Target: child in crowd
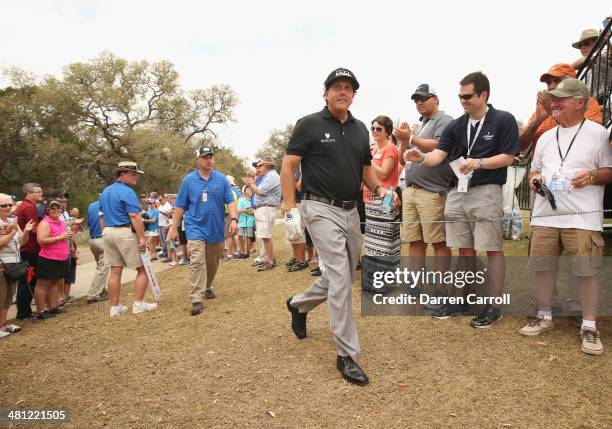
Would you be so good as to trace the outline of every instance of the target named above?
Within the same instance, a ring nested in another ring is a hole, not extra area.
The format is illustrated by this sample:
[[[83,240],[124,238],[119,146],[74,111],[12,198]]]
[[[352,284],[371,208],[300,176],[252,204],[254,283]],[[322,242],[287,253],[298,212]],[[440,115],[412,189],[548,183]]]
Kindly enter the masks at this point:
[[[145,224],[145,235],[147,238],[147,247],[152,261],[158,259],[157,254],[157,246],[159,238],[159,231],[158,233],[159,226],[158,222],[159,216],[159,210],[157,206],[157,202],[154,198],[147,201],[148,205],[147,215],[148,219],[142,219]]]
[[[255,226],[255,219],[251,201],[252,192],[250,186],[244,186],[242,190],[242,195],[238,201],[238,210],[239,218],[238,222],[239,230],[238,234],[239,240],[238,244],[239,252],[237,259],[247,259],[252,248]]]

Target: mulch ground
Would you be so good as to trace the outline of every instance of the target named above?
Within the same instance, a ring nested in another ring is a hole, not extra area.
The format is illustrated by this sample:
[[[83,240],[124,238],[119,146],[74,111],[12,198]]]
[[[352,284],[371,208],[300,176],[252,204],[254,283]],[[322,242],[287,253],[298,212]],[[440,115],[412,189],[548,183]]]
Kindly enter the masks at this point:
[[[555,330],[539,337],[525,338],[516,333],[526,319],[507,317],[491,330],[474,330],[468,326],[469,317],[438,322],[428,317],[357,317],[362,349],[361,364],[372,380],[367,387],[356,387],[342,380],[335,368],[335,354],[325,305],[308,315],[309,337],[299,342],[292,334],[285,299],[302,291],[312,280],[307,270],[289,274],[280,266],[272,271],[257,274],[248,261],[223,262],[216,280],[216,299],[206,301],[204,313],[194,318],[189,313],[187,267],[179,267],[160,273],[163,294],[156,312],[138,315],[126,314],[110,320],[108,302],[92,305],[81,302],[69,306],[67,315],[42,322],[23,323],[24,331],[0,341],[0,408],[60,408],[69,410],[68,424],[0,424],[6,427],[142,428],[159,427],[378,427],[595,428],[612,427],[612,352],[596,357],[581,353],[579,330],[567,319],[559,319]],[[612,325],[609,317],[597,321],[605,344],[612,348]],[[122,302],[132,305],[133,283],[124,285]],[[289,259],[289,247],[277,241],[279,262]],[[354,312],[359,315],[360,295],[357,281],[354,290]]]

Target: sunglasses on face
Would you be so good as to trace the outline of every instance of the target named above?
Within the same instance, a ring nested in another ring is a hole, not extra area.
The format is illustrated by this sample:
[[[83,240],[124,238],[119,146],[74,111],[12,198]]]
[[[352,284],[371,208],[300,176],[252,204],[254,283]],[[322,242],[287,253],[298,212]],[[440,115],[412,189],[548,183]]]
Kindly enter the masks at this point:
[[[477,94],[475,93],[470,93],[468,94],[460,94],[458,95],[459,99],[464,101],[468,101]]]
[[[383,127],[377,126],[372,126],[371,129],[372,132],[381,132],[385,129]]]
[[[49,207],[48,211],[49,210],[61,210],[61,208],[56,206],[52,206],[54,207]]]
[[[415,96],[413,99],[414,102],[416,103],[421,102],[425,102],[431,98],[431,96],[426,96],[428,97],[422,96]]]
[[[9,208],[13,207],[14,204],[12,203],[7,203],[5,204],[0,204],[0,208]]]

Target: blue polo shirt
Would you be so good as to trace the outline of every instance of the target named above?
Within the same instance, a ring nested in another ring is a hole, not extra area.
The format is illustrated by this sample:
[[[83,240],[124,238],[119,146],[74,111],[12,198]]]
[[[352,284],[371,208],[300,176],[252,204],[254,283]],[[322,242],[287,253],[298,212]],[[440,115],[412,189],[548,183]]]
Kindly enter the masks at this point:
[[[148,231],[157,231],[159,227],[159,209],[155,208],[156,209],[150,209],[147,211],[149,220],[152,219],[156,220],[152,223],[146,223],[145,226],[145,230]]]
[[[102,236],[102,232],[100,224],[100,201],[98,200],[88,205],[87,218],[88,226],[89,230],[90,238],[97,238]]]
[[[213,169],[208,180],[204,179],[197,169],[184,177],[179,189],[175,202],[175,206],[184,210],[186,234],[188,240],[200,240],[212,243],[221,242],[225,239],[224,230],[225,225],[224,218],[224,205],[234,202],[231,187],[225,176]]]
[[[103,212],[105,225],[110,227],[131,224],[129,213],[140,213],[141,209],[139,200],[134,190],[122,182],[116,181],[115,183],[105,188],[100,197],[100,211]]]

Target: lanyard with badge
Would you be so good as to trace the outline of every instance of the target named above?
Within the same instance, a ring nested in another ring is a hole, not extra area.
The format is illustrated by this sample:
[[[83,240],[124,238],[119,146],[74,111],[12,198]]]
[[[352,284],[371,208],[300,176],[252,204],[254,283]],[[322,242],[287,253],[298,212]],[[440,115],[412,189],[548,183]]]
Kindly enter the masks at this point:
[[[201,194],[201,201],[205,203],[209,202],[208,201],[208,198],[207,189],[204,189]]]
[[[554,192],[562,191],[564,190],[566,181],[569,182],[566,178],[563,173],[563,166],[566,159],[573,145],[575,140],[581,129],[586,119],[583,119],[578,129],[575,134],[571,140],[566,152],[565,155],[562,154],[560,146],[559,137],[559,126],[557,127],[556,134],[556,139],[558,151],[561,162],[558,170],[553,174],[550,186],[550,190]]]
[[[467,157],[469,158],[472,150],[476,142],[484,124],[488,110],[488,108],[484,116],[479,122],[473,141],[472,141],[470,145],[471,137],[471,130],[472,126],[469,119],[467,122],[467,144],[468,142]],[[459,179],[457,189],[458,192],[467,192],[469,187],[469,182],[472,176],[472,173]]]

